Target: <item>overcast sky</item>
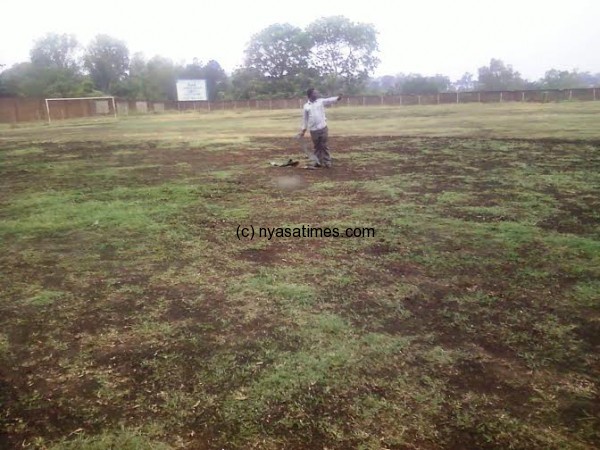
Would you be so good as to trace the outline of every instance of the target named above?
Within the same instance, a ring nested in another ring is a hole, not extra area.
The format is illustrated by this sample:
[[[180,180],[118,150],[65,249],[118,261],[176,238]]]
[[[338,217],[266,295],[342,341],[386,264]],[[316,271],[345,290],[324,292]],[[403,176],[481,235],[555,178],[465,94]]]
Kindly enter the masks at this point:
[[[600,0],[575,0],[556,2],[548,0],[422,0],[400,1],[307,0],[298,2],[278,0],[231,0],[227,1],[177,0],[168,2],[119,0],[88,1],[74,0],[7,0],[2,8],[3,19],[0,28],[0,64],[12,65],[29,59],[29,51],[35,40],[48,32],[73,33],[84,46],[97,34],[104,33],[123,40],[127,43],[131,54],[140,51],[148,58],[157,54],[171,58],[176,62],[190,62],[195,57],[204,62],[215,58],[228,73],[243,63],[243,50],[253,34],[274,23],[289,23],[302,27],[322,16],[343,15],[354,21],[373,23],[378,31],[381,63],[375,74],[420,73],[424,75],[445,74],[454,80],[466,72],[476,73],[478,67],[488,64],[491,58],[498,58],[511,65],[525,77],[532,80],[540,78],[549,68],[600,72]]]

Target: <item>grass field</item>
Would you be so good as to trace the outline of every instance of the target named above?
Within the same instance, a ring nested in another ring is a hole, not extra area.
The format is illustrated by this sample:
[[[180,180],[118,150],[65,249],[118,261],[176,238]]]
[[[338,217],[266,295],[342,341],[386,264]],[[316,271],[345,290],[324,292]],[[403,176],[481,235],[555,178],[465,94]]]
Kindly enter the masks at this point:
[[[299,124],[299,111],[238,111],[156,116],[0,128],[0,448],[97,449],[441,449],[445,448],[590,449],[600,446],[600,103],[464,105],[393,108],[340,108],[329,111],[334,168],[328,170],[270,167],[269,161],[303,157],[295,135]],[[241,237],[238,227],[299,228],[374,229],[374,237]]]

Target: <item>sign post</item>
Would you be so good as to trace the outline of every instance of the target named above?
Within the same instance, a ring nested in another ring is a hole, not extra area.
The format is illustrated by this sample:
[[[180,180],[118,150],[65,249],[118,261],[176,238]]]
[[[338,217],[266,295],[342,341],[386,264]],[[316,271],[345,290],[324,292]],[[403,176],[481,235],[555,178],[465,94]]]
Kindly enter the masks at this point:
[[[207,95],[206,80],[177,80],[177,95],[178,101],[208,101]]]

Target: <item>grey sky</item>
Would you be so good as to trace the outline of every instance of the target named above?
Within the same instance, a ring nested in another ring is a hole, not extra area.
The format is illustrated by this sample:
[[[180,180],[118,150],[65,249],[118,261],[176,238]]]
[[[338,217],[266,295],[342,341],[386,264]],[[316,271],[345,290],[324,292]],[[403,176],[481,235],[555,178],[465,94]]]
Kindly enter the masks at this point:
[[[117,0],[105,0],[101,2],[83,2],[79,0],[17,1],[3,5],[3,23],[0,29],[0,64],[11,64],[28,60],[32,43],[47,32],[74,33],[84,46],[97,34],[104,33],[122,39],[128,44],[131,54],[140,51],[148,58],[157,54],[171,58],[176,62],[190,62],[195,57],[204,62],[215,58],[229,73],[241,64],[245,47],[252,35],[270,24],[287,22],[302,27],[322,16],[343,15],[352,20],[373,23],[379,32],[381,63],[375,75],[415,72],[430,76],[439,72],[455,79],[467,71],[476,73],[478,67],[488,64],[491,58],[499,58],[510,64],[528,79],[540,79],[549,68],[600,72],[600,25],[600,0],[572,0],[568,2],[552,2],[548,0],[453,0],[388,1],[372,0],[357,2],[349,0],[306,0],[302,2],[284,2],[279,0],[225,1],[178,0],[173,2]]]

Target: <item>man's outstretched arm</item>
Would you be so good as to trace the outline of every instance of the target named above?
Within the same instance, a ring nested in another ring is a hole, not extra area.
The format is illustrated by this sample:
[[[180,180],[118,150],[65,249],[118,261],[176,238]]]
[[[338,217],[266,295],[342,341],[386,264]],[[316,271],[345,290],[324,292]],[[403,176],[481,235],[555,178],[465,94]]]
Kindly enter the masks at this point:
[[[333,104],[339,101],[343,98],[343,94],[339,94],[339,95],[335,97],[331,97],[322,99],[324,105],[328,105]]]

